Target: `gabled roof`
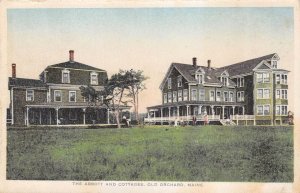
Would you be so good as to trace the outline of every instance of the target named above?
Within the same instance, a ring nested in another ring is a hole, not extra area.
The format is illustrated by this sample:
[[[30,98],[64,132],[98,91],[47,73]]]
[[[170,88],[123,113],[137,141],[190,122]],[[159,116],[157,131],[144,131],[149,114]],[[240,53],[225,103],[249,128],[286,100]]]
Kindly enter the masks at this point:
[[[270,60],[275,56],[273,55],[278,55],[275,53],[267,55],[261,57],[248,60],[230,65],[219,68],[218,69],[217,71],[222,71],[221,73],[226,70],[227,70],[230,76],[235,76],[237,75],[251,73],[256,66],[261,62],[264,60]]]
[[[255,68],[256,67],[260,64],[265,64],[269,61],[275,58],[279,59],[278,55],[276,53],[272,53],[274,54],[271,54],[256,58],[237,63],[219,68],[209,68],[205,66],[194,66],[190,64],[176,63],[172,63],[165,77],[160,86],[160,88],[162,88],[166,81],[168,76],[174,68],[177,69],[180,74],[190,83],[196,83],[195,74],[197,70],[201,68],[204,71],[205,75],[204,82],[207,84],[222,85],[222,82],[217,78],[219,77],[224,73],[229,75],[229,77],[245,74],[252,73]],[[229,86],[235,86],[236,84],[230,79],[228,80]]]
[[[41,81],[42,80],[33,79],[17,78],[15,78],[9,77],[9,81],[8,83],[9,85],[7,86],[12,87],[12,86],[19,87],[46,87],[46,84]]]
[[[65,68],[76,69],[89,70],[102,71],[106,71],[92,66],[91,66],[81,63],[74,61],[68,61],[66,62],[60,63],[48,66],[47,68],[52,68],[50,67],[59,68]]]

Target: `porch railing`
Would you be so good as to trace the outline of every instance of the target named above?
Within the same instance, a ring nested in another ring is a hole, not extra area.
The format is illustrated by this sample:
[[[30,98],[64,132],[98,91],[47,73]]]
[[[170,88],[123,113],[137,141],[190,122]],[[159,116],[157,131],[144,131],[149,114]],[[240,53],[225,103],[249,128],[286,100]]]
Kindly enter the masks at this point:
[[[231,119],[234,120],[254,120],[255,118],[255,116],[253,115],[231,115]]]
[[[179,121],[192,121],[194,116],[192,115],[188,115],[190,116],[179,116],[163,117],[155,117],[145,118],[144,121],[147,122],[172,122],[176,120]],[[211,121],[220,120],[220,115],[208,115],[208,120]],[[198,115],[196,116],[195,116],[197,121],[204,121],[204,115]]]

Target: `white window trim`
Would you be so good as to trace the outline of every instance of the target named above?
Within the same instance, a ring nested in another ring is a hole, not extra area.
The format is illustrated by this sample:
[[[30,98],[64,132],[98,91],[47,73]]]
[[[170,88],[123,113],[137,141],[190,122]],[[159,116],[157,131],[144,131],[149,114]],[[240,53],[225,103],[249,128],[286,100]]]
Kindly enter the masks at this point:
[[[209,95],[209,100],[211,101],[215,101],[215,96],[216,98],[215,91],[214,90],[210,90]],[[213,95],[213,98],[211,97],[211,93],[215,93]]]
[[[245,100],[245,98],[244,91],[238,91],[236,95],[237,101],[238,102],[244,102]],[[241,96],[238,96],[239,95]]]
[[[180,74],[177,78],[177,85],[178,87],[182,87],[182,76]]]
[[[270,104],[259,104],[261,105],[257,105],[256,108],[256,115],[259,116],[271,116],[271,108],[270,110],[271,106]],[[264,110],[265,112],[265,106],[268,106],[269,108],[269,114],[265,114]],[[262,114],[258,114],[258,107],[261,106],[262,106]]]
[[[168,103],[172,103],[172,92],[168,92]]]
[[[172,80],[173,79],[169,78],[168,77],[167,82],[168,89],[171,89],[172,87]]]
[[[30,101],[30,102],[34,101],[34,90],[32,89],[26,89],[26,101]],[[32,100],[28,100],[28,91],[32,91]]]
[[[76,95],[77,95],[76,91],[69,91],[69,102],[77,102],[77,96]],[[71,93],[75,93],[75,97],[75,101],[71,101],[70,98],[71,100]]]
[[[183,95],[182,98],[183,96],[183,101],[188,101],[188,97],[189,97],[188,93],[188,89],[184,89],[183,91]],[[186,97],[185,99],[184,93],[186,93]]]
[[[177,95],[177,91],[174,91],[172,92],[173,102],[177,102],[178,101],[177,97],[178,99]]]
[[[70,71],[66,69],[63,69],[62,72],[62,83],[70,83]],[[66,82],[64,82],[64,76],[63,78],[64,73],[67,73],[68,75],[68,81]]]
[[[223,91],[223,100],[224,102],[228,102],[229,102],[229,92],[227,91]],[[225,93],[227,93],[227,98],[228,100],[226,101],[225,98]]]
[[[288,115],[288,105],[276,105],[275,114],[277,116],[284,116]],[[286,114],[283,114],[282,111],[282,107],[286,107]],[[277,114],[277,107],[279,107],[279,114]]]
[[[62,95],[62,91],[60,90],[54,90],[54,96],[53,94],[54,98],[54,102],[62,102]],[[56,92],[59,92],[60,94],[60,98],[61,100],[59,101],[56,100]]]
[[[288,89],[276,89],[276,93],[274,94],[276,94],[276,99],[288,100]],[[283,97],[282,91],[286,91],[286,98]],[[277,98],[278,97],[277,93],[279,90],[279,98]]]
[[[90,84],[93,85],[98,85],[99,84],[98,77],[98,73],[96,72],[91,72],[90,75]],[[96,83],[93,83],[93,78],[91,77],[96,76]]]
[[[270,99],[271,95],[271,89],[269,88],[257,88],[256,93],[256,98],[258,99]],[[264,95],[265,91],[265,90],[269,90],[269,97],[267,98],[265,98],[265,93]],[[262,90],[262,97],[260,98],[258,95],[258,90]]]
[[[229,91],[229,98],[229,102],[233,102],[234,100],[234,93],[231,91]],[[230,96],[230,95],[232,95],[232,99]]]
[[[183,101],[183,91],[182,90],[178,90],[177,94],[178,92],[178,99],[177,98],[178,102]],[[179,97],[180,96],[179,92],[180,94],[181,92],[181,97]],[[180,101],[179,99],[180,98]]]
[[[168,94],[166,93],[164,93],[164,94],[163,98],[164,96],[163,100],[164,104],[168,102]]]
[[[205,89],[199,89],[199,97],[199,101],[205,101]],[[204,98],[201,98],[201,92],[200,91],[203,91],[204,95]]]
[[[204,73],[196,73],[195,76],[196,81],[197,79],[198,84],[204,84],[205,83],[204,80]]]
[[[221,92],[221,91],[216,91],[216,101],[220,102],[221,100],[222,102],[221,97],[222,99]],[[217,96],[219,92],[220,96],[218,101],[218,97],[219,96]]]
[[[197,89],[191,89],[191,101],[197,101]],[[195,92],[195,95],[193,95],[193,92]],[[195,96],[195,99],[192,98]]]

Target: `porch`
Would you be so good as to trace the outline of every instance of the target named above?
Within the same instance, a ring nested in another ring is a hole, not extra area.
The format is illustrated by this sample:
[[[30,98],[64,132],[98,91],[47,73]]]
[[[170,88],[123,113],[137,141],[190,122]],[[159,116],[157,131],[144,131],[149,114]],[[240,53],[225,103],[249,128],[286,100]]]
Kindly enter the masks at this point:
[[[170,124],[175,123],[175,121],[185,122],[185,123],[189,124],[193,122],[193,118],[198,123],[204,122],[205,119],[211,122],[217,122],[221,124],[226,124],[225,120],[229,121],[233,124],[237,124],[242,121],[247,120],[255,122],[255,115],[245,115],[245,107],[242,105],[213,105],[185,104],[187,105],[165,106],[161,105],[148,108],[148,116],[144,120],[145,123],[154,124]]]
[[[44,103],[39,105],[26,105],[25,107],[24,118],[25,116],[24,122],[26,126],[42,125],[47,126],[70,126],[70,125],[74,126],[97,125],[109,125],[117,123],[116,122],[110,110],[111,109],[104,106],[90,106],[87,104],[49,104],[45,105]],[[128,111],[129,107],[125,107],[120,108],[124,111]],[[121,113],[120,118],[125,114]],[[130,115],[129,111],[127,114]],[[131,118],[127,116],[129,119]]]

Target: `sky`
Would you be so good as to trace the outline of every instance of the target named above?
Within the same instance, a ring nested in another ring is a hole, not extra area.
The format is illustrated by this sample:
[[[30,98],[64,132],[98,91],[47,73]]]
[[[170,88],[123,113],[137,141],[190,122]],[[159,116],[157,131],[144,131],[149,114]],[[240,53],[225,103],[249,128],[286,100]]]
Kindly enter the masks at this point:
[[[69,49],[75,50],[75,60],[107,71],[109,76],[121,69],[128,69],[143,70],[145,75],[150,78],[146,81],[147,89],[142,92],[140,98],[140,112],[146,112],[146,107],[163,103],[159,86],[172,62],[191,63],[193,57],[197,57],[198,65],[205,65],[210,58],[212,67],[219,67],[277,52],[280,58],[279,67],[291,71],[289,75],[289,86],[293,88],[294,36],[294,23],[293,9],[288,7],[243,8],[189,7],[184,8],[126,8],[40,9],[9,9],[7,13],[8,53],[8,70],[10,75],[11,63],[17,63],[17,77],[37,79],[39,74],[49,65],[67,61]],[[289,108],[293,110],[293,97],[289,88]]]

